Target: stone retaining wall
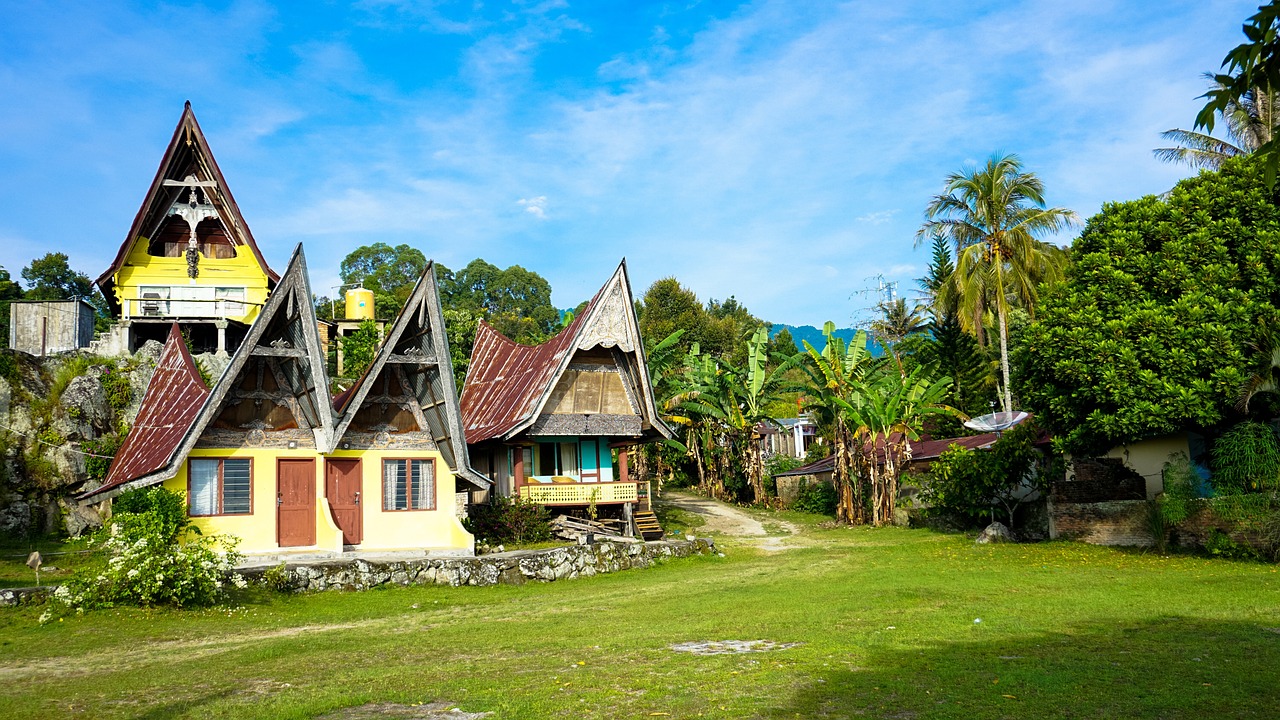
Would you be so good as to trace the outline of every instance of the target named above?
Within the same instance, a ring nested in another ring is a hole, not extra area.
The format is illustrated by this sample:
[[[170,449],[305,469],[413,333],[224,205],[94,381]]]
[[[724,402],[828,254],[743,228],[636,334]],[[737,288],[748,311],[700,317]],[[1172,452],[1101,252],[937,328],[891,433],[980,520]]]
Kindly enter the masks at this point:
[[[500,584],[521,584],[531,581],[548,582],[647,567],[668,558],[715,554],[716,548],[710,539],[632,543],[601,542],[591,545],[499,553],[470,558],[351,559],[325,560],[271,567],[250,568],[240,571],[249,581],[297,591],[316,591],[333,589],[360,590],[386,584],[413,585],[485,586]]]
[[[51,587],[47,586],[37,587],[13,588],[0,589],[0,607],[8,607],[31,604],[40,604],[47,600]]]

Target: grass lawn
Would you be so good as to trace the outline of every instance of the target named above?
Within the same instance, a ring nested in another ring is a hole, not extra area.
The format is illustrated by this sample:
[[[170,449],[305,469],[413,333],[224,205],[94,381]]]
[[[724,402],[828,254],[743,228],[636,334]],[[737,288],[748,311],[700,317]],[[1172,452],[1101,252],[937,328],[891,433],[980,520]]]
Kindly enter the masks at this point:
[[[25,587],[36,585],[35,572],[25,564],[32,551],[39,551],[42,555],[43,564],[40,576],[41,583],[57,583],[69,576],[72,570],[87,561],[86,554],[87,538],[72,540],[40,540],[34,541],[12,540],[0,542],[0,588]]]
[[[768,555],[725,541],[726,557],[681,559],[652,569],[566,582],[495,588],[412,588],[289,597],[260,592],[241,596],[235,609],[196,611],[104,610],[38,626],[39,607],[0,611],[0,717],[286,718],[320,716],[363,704],[445,702],[469,712],[490,711],[495,718],[818,718],[1273,718],[1280,714],[1280,572],[1268,565],[1138,553],[1066,543],[978,547],[966,538],[916,530],[823,529],[808,521],[794,541],[804,547]],[[753,654],[702,656],[670,650],[676,642],[765,639],[798,646]]]

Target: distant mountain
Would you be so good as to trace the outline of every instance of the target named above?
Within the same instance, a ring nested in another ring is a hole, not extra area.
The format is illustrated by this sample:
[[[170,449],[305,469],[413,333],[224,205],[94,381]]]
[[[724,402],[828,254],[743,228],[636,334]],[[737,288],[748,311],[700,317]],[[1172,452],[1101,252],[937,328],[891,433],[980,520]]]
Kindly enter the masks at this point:
[[[776,337],[784,327],[789,331],[799,351],[804,349],[803,341],[808,341],[814,348],[820,352],[825,348],[825,337],[821,329],[810,325],[798,326],[792,326],[784,324],[774,324],[771,331],[771,338]],[[835,331],[833,335],[844,340],[847,344],[852,341],[858,331],[856,328],[842,328]],[[867,348],[874,356],[879,356],[882,351],[868,333]]]

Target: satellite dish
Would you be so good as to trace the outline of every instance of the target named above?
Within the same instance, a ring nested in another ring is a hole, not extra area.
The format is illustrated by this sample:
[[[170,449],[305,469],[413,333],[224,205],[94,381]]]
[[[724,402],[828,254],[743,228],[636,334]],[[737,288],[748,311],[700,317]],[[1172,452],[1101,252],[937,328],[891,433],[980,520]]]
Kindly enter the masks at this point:
[[[1027,418],[1029,414],[1023,411],[1015,412],[999,412],[983,415],[964,422],[965,427],[981,432],[1001,432],[1017,425]]]

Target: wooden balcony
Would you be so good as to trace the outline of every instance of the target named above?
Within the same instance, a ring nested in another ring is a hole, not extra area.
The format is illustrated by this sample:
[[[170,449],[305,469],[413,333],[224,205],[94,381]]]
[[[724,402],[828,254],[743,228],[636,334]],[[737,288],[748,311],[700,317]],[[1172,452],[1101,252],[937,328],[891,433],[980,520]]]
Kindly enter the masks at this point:
[[[633,482],[609,482],[605,483],[535,483],[525,485],[519,488],[520,498],[544,505],[578,505],[624,503],[636,503],[639,497],[638,484]]]

